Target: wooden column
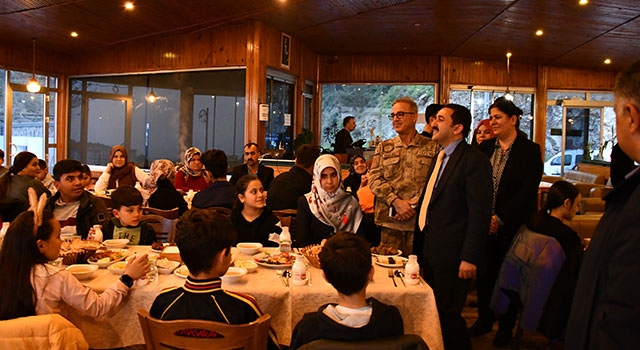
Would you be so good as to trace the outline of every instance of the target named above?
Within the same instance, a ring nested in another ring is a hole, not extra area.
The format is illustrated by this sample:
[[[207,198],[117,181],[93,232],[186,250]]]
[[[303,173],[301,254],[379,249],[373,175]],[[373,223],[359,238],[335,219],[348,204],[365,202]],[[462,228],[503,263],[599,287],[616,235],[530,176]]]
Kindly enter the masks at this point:
[[[544,66],[538,66],[537,73],[537,79],[535,99],[534,124],[534,130],[533,141],[539,144],[541,148],[542,159],[544,162],[545,155],[546,133],[546,113],[547,101],[548,79],[548,67]]]
[[[265,53],[263,49],[264,31],[264,25],[260,22],[253,22],[253,29],[248,37],[247,44],[247,60],[246,79],[245,132],[245,142],[257,142],[265,137],[264,123],[259,121],[259,104],[265,103],[266,89],[266,66],[264,62]]]
[[[450,76],[450,65],[449,58],[441,55],[440,60],[440,81],[439,86],[438,101],[435,101],[435,103],[444,104],[449,104]]]

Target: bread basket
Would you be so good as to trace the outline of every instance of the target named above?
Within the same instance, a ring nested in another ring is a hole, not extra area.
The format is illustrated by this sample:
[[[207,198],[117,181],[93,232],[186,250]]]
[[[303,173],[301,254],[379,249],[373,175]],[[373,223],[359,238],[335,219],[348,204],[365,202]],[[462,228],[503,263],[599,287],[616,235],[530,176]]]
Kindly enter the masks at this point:
[[[319,245],[310,245],[300,249],[300,251],[311,265],[312,266],[319,269],[321,268],[321,266],[319,258],[319,254],[323,246]]]

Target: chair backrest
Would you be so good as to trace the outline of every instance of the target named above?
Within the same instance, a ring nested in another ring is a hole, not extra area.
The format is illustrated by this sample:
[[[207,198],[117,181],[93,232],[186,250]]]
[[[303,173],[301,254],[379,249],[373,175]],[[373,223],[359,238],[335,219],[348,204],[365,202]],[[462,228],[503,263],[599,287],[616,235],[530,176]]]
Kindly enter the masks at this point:
[[[146,345],[147,350],[158,349],[236,349],[243,348],[247,350],[261,350],[266,349],[269,335],[270,315],[266,314],[260,317],[255,321],[247,324],[231,325],[225,323],[203,320],[181,320],[165,321],[152,318],[147,310],[139,309],[138,315]],[[204,330],[209,334],[217,334],[223,336],[214,338],[201,338],[175,334],[183,330]]]
[[[231,209],[224,207],[219,207],[215,206],[213,207],[209,207],[204,210],[206,210],[219,213],[226,216],[230,216],[231,214]]]
[[[162,216],[153,214],[147,214],[142,216],[142,220],[151,226],[154,230],[156,235],[156,239],[161,242],[167,242],[171,243],[174,239],[176,226],[178,219],[168,219]]]
[[[318,350],[349,349],[387,350],[428,350],[429,348],[425,342],[420,336],[412,334],[405,334],[405,335],[362,341],[352,341],[348,342],[323,339],[315,340],[300,347],[299,350]]]
[[[179,208],[177,207],[172,209],[166,210],[149,207],[144,207],[143,210],[143,214],[152,214],[161,216],[168,219],[178,219],[179,217]]]

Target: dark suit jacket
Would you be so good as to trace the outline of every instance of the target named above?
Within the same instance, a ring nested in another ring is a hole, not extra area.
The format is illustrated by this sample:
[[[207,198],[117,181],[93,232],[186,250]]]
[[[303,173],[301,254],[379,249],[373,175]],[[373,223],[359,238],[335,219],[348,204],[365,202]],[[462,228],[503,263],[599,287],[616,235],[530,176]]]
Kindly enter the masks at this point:
[[[268,189],[270,185],[274,178],[274,169],[260,164],[259,163],[257,176],[263,184],[264,189]],[[231,179],[228,181],[235,186],[236,182],[243,176],[248,174],[248,167],[245,163],[237,166],[233,168]]]
[[[504,239],[505,247],[507,250],[520,225],[529,223],[537,211],[537,197],[539,185],[543,171],[543,165],[539,145],[527,139],[519,133],[513,143],[511,151],[503,172],[498,188],[494,211],[505,224],[498,230],[498,236]],[[480,143],[480,150],[490,158],[496,147],[497,137]]]
[[[427,224],[421,233],[416,219],[416,236],[424,236],[424,255],[433,270],[454,273],[456,278],[461,259],[480,267],[483,264],[486,240],[491,218],[492,186],[491,167],[487,157],[476,149],[471,147],[463,140],[455,148],[442,172],[437,186],[434,190],[427,215]],[[420,206],[425,195],[424,189],[419,202]],[[435,161],[431,166],[430,173],[434,171]],[[419,213],[421,209],[419,205],[415,212]]]
[[[311,190],[312,180],[312,175],[310,174],[304,169],[298,166],[293,166],[289,171],[279,174],[272,182],[268,190],[268,194],[266,202],[267,206],[273,210],[294,209],[298,209],[298,198],[307,193]]]
[[[353,142],[350,132],[345,129],[341,129],[336,135],[334,147],[334,154],[346,154],[349,147],[350,149]]]
[[[639,296],[640,286],[640,260],[637,255],[640,250],[640,217],[637,212],[640,207],[640,172],[637,172],[617,187],[605,198],[606,210],[594,233],[583,260],[575,292],[566,335],[565,349],[636,349],[640,343],[640,335],[638,324],[640,317],[640,300]]]

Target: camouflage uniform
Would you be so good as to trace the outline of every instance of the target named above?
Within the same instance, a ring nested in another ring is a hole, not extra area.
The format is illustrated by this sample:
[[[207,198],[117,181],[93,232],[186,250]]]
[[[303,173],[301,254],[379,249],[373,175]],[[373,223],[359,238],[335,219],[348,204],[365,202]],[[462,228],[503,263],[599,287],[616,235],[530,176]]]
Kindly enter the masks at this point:
[[[408,221],[398,221],[389,216],[390,203],[397,198],[408,200],[413,204],[417,203],[428,178],[428,172],[432,162],[439,149],[439,145],[435,142],[417,133],[413,140],[408,146],[403,143],[399,136],[382,142],[376,148],[369,174],[370,189],[376,197],[375,206],[375,223],[382,228],[382,243],[402,249],[405,254],[411,254],[415,221],[415,216]]]

